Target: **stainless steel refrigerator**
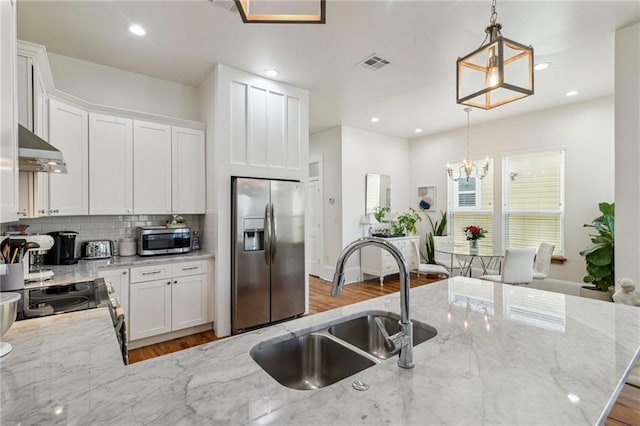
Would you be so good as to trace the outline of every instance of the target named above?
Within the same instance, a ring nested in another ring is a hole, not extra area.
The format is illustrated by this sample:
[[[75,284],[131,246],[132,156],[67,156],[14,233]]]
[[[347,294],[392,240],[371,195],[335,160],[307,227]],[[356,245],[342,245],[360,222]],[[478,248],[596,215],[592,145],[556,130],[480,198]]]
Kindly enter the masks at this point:
[[[234,177],[232,184],[232,330],[237,332],[304,314],[305,302],[304,207],[304,190],[301,182]]]

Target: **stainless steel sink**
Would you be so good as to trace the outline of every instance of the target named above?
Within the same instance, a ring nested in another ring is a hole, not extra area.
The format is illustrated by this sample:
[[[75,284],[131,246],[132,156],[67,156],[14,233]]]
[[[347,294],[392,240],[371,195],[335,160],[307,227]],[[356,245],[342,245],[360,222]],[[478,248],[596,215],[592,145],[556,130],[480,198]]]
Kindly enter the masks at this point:
[[[385,349],[382,334],[375,322],[376,317],[381,319],[390,336],[399,331],[398,315],[387,312],[364,312],[362,315],[337,324],[323,327],[309,333],[282,341],[264,342],[253,347],[250,352],[251,357],[270,375],[281,384],[290,388],[302,390],[316,389],[328,386],[395,355]],[[434,337],[438,333],[434,328],[413,320],[414,346]]]
[[[322,388],[374,365],[374,361],[359,354],[325,335],[313,333],[276,343],[252,349],[251,356],[262,368],[281,384],[290,388],[304,390]]]
[[[387,359],[393,356],[394,354],[385,349],[383,337],[375,322],[376,317],[380,318],[389,335],[393,335],[399,331],[399,317],[388,314],[376,314],[371,313],[337,324],[328,328],[329,333],[366,352],[382,359]],[[413,320],[413,347],[436,336],[437,332],[435,328]]]

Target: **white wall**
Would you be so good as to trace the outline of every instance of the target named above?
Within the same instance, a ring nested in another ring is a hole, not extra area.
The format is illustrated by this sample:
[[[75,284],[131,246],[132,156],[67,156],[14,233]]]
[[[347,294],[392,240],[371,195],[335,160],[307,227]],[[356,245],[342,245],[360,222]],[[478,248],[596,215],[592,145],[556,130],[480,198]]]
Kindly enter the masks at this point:
[[[343,126],[317,133],[311,136],[310,153],[324,155],[324,238],[325,242],[324,271],[321,277],[328,280],[332,279],[335,264],[342,249],[349,243],[363,236],[363,226],[359,224],[361,216],[365,213],[365,177],[367,173],[385,174],[391,176],[391,207],[393,214],[407,211],[410,204],[410,190],[407,184],[409,177],[408,163],[409,159],[409,144],[408,140],[365,131]],[[345,277],[347,282],[359,281],[359,258],[354,254],[348,261]],[[332,205],[329,201],[330,197],[336,199]]]
[[[640,229],[638,225],[640,221],[640,171],[638,167],[640,160],[640,23],[616,31],[615,41],[615,115],[616,207],[616,254],[615,265],[617,277],[629,277],[639,284],[640,280]]]
[[[322,278],[332,277],[327,269],[335,268],[335,262],[343,247],[342,242],[342,155],[341,147],[342,134],[341,126],[326,130],[310,135],[309,155],[323,154],[323,216],[324,220],[323,229],[324,251],[322,264],[326,266]]]
[[[582,227],[599,215],[597,206],[600,201],[614,202],[614,130],[613,97],[605,97],[551,109],[544,110],[471,127],[471,156],[480,160],[486,155],[494,157],[494,205],[500,206],[501,188],[501,153],[561,146],[566,149],[565,166],[566,175],[565,192],[565,225],[566,261],[564,265],[552,265],[550,277],[555,279],[581,282],[585,272],[585,261],[578,253],[589,244],[588,230]],[[410,144],[410,187],[414,192],[418,186],[435,184],[437,188],[438,209],[446,210],[447,180],[445,169],[446,162],[461,158],[465,155],[466,128],[456,130],[412,140]],[[500,244],[501,236],[498,232],[493,245]]]
[[[95,104],[103,105],[196,121],[200,120],[199,92],[197,88],[148,76],[53,53],[48,51],[49,61],[56,89],[60,90]]]

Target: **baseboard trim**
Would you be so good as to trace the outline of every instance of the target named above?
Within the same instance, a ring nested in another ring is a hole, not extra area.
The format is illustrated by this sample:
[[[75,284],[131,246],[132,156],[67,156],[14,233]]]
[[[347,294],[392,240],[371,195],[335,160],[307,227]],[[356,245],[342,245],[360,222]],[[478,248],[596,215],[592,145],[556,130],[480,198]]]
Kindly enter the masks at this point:
[[[131,341],[127,344],[129,349],[135,349],[146,346],[170,340],[194,334],[206,331],[213,330],[213,323],[209,323],[183,329],[172,332]]]

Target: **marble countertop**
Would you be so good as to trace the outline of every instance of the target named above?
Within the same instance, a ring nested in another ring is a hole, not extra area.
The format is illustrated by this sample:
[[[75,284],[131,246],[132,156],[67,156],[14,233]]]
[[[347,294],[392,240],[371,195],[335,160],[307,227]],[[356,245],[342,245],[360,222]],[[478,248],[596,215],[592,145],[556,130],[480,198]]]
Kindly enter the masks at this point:
[[[125,257],[115,256],[108,259],[86,260],[80,259],[77,264],[69,265],[47,265],[46,267],[54,272],[53,278],[44,282],[33,282],[25,284],[25,288],[36,288],[45,285],[58,285],[82,281],[92,280],[98,277],[98,271],[111,268],[124,268],[157,264],[164,264],[172,262],[189,261],[214,258],[214,254],[206,251],[200,250],[182,254],[151,256],[129,256]]]
[[[301,334],[370,310],[399,311],[399,294],[395,294],[305,317],[127,366],[122,365],[107,309],[97,309],[15,323],[3,338],[14,346],[13,352],[0,360],[1,386],[1,425],[54,423],[71,424],[323,424],[454,424],[527,424],[596,424],[606,417],[640,351],[640,308],[466,278],[457,277],[411,290],[412,318],[436,327],[438,336],[414,348],[415,369],[405,370],[398,368],[395,357],[322,389],[305,391],[289,389],[276,382],[254,362],[248,353],[253,346],[268,339]],[[355,379],[369,383],[370,390],[359,393],[350,386]]]

